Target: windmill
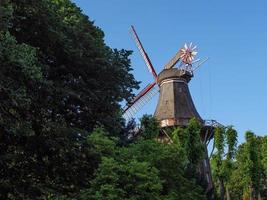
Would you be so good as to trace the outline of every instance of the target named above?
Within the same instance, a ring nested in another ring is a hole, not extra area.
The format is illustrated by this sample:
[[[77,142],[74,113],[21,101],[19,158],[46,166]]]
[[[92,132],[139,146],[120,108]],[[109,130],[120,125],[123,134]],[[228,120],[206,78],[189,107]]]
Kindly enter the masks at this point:
[[[196,46],[191,43],[182,46],[168,63],[163,67],[162,71],[158,74],[156,72],[149,57],[144,49],[142,44],[133,26],[131,26],[130,31],[131,35],[132,35],[137,47],[141,54],[149,71],[155,79],[150,83],[129,102],[127,104],[123,109],[123,117],[130,120],[139,110],[159,92],[159,98],[154,115],[159,122],[163,132],[166,127],[186,126],[191,118],[195,117],[202,125],[202,129],[201,136],[203,144],[207,146],[213,137],[214,127],[222,125],[213,120],[203,120],[198,113],[195,107],[189,90],[188,85],[196,69],[198,69],[202,64],[208,60],[208,58],[202,60],[194,58],[197,56]],[[206,191],[208,192],[212,191],[213,186],[211,177],[211,173],[207,148],[206,149],[206,157],[200,165],[200,173],[201,179],[206,183]]]
[[[176,94],[170,94],[170,90],[167,95],[166,92],[165,87],[160,87],[168,81],[178,81],[177,78],[182,79],[179,81],[184,81],[189,82],[195,70],[205,62],[206,62],[208,58],[201,60],[200,59],[194,60],[197,53],[196,48],[191,42],[189,45],[185,44],[184,45],[164,67],[162,71],[158,75],[156,72],[149,57],[144,49],[142,44],[133,26],[131,26],[130,32],[135,42],[137,47],[141,54],[149,71],[153,75],[154,81],[150,83],[129,102],[127,104],[123,109],[123,117],[126,119],[130,119],[149,101],[160,91],[160,98],[163,101],[159,101],[155,114],[156,117],[163,118],[162,113],[160,113],[160,110],[167,110],[164,108],[160,108],[161,103],[166,104],[167,99]],[[195,108],[188,89],[188,98],[186,102],[191,105],[192,108],[187,108],[188,112],[186,113],[193,113],[188,115],[188,119],[191,119],[193,117],[200,118]],[[170,100],[176,103],[174,99]],[[169,115],[171,111],[172,112],[169,108]],[[176,99],[180,99],[178,96]],[[177,68],[174,67],[177,66]],[[175,116],[172,117],[175,118]]]

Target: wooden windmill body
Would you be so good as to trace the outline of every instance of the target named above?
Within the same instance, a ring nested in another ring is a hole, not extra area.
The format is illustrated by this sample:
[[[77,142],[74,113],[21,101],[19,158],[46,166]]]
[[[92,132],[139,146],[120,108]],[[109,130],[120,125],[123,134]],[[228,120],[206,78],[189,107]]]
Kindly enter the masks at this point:
[[[200,123],[204,123],[197,111],[195,107],[189,91],[188,84],[191,79],[193,75],[187,71],[184,71],[180,69],[174,68],[166,69],[161,72],[158,76],[158,83],[160,90],[160,94],[158,103],[156,108],[155,115],[159,122],[161,127],[174,126],[186,126],[190,119],[194,118],[198,119]]]
[[[213,133],[214,127],[218,124],[214,121],[206,121],[201,118],[195,107],[188,87],[188,84],[193,76],[193,72],[203,63],[208,59],[202,61],[198,60],[194,60],[196,53],[196,46],[184,44],[184,47],[180,48],[173,58],[165,65],[163,70],[158,75],[156,72],[147,54],[144,49],[140,40],[133,26],[131,26],[131,33],[144,60],[149,70],[154,77],[154,81],[146,86],[134,99],[125,106],[123,116],[129,119],[156,94],[159,92],[159,100],[154,115],[158,121],[163,131],[168,127],[186,127],[188,124],[190,119],[195,118],[202,124],[201,136],[203,144],[208,144],[213,137]],[[200,165],[200,172],[201,178],[205,183],[207,192],[211,191],[213,187],[211,176],[211,173],[207,149],[206,147],[206,157]]]

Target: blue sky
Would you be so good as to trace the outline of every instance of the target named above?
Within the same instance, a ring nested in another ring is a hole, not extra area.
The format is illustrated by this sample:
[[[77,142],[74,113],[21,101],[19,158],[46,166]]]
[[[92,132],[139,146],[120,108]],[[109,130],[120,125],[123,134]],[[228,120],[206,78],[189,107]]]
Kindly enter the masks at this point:
[[[207,57],[211,58],[195,74],[189,85],[191,93],[196,107],[203,119],[215,119],[224,125],[234,125],[239,133],[239,141],[243,142],[245,130],[251,130],[260,135],[267,135],[267,2],[263,0],[255,1],[228,0],[222,1],[193,0],[189,1],[171,0],[146,0],[73,0],[91,20],[105,32],[105,43],[113,48],[133,50],[134,52],[131,58],[136,79],[142,81],[141,88],[153,80],[152,76],[148,71],[136,47],[129,34],[129,26],[133,24],[157,72],[161,71],[163,67],[168,61],[185,42],[192,42],[198,46],[198,57],[202,58]],[[137,118],[146,113],[153,114],[156,106],[157,98],[157,96],[138,113]]]

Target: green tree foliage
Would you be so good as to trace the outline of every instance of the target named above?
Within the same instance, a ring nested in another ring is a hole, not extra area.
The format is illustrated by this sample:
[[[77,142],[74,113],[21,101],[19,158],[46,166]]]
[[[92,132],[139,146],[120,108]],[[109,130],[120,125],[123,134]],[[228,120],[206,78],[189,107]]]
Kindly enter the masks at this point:
[[[9,1],[10,0],[2,0],[0,3],[0,31],[4,31],[9,30],[7,29],[11,27],[11,21],[13,10],[13,8]]]
[[[230,160],[234,158],[236,152],[237,144],[237,132],[232,126],[228,126],[230,127],[227,127],[226,132],[226,142],[228,150],[227,151],[227,159],[231,159]]]
[[[64,124],[69,127],[84,129],[91,131],[96,124],[103,125],[114,133],[119,133],[121,124],[119,117],[120,110],[119,102],[123,100],[129,100],[132,96],[132,89],[137,87],[137,83],[129,72],[131,70],[129,56],[132,52],[124,50],[113,50],[105,44],[103,39],[104,35],[100,28],[96,27],[75,5],[68,0],[19,1],[13,0],[5,4],[1,9],[12,10],[5,15],[7,30],[12,37],[8,37],[8,33],[2,30],[3,40],[8,44],[3,44],[3,58],[2,62],[9,66],[9,62],[13,62],[9,69],[11,73],[7,74],[3,71],[0,73],[11,79],[8,81],[22,87],[26,84],[27,94],[35,97],[31,106],[31,111],[24,114],[28,116],[28,121],[32,121],[34,132],[41,132],[43,128],[46,128],[48,121]],[[22,78],[26,73],[33,78],[39,78],[43,75],[43,81],[40,83],[34,83],[30,80]],[[18,83],[17,77],[24,80],[23,84]],[[15,45],[16,43],[20,44],[13,48],[9,45]]]
[[[81,199],[113,200],[120,199],[130,199],[134,200],[141,199],[149,199],[153,200],[156,199],[160,199],[160,192],[162,188],[161,180],[158,175],[158,171],[156,168],[152,167],[146,162],[139,162],[135,160],[132,160],[128,162],[119,162],[112,158],[103,157],[102,161],[96,173],[95,179],[91,182],[91,186],[89,190],[81,195]]]
[[[178,146],[159,143],[153,139],[146,139],[140,138],[135,143],[131,144],[127,147],[122,147],[110,145],[106,145],[108,139],[102,134],[98,134],[93,137],[93,133],[89,138],[105,138],[104,140],[96,140],[100,142],[105,141],[99,150],[106,146],[110,146],[112,150],[116,154],[103,154],[101,163],[95,174],[95,178],[90,183],[90,187],[79,194],[76,198],[79,199],[205,199],[205,195],[203,195],[203,190],[196,182],[194,177],[189,178],[186,174],[186,168],[185,153],[176,147]]]
[[[241,162],[239,165],[239,169],[243,174],[244,178],[242,179],[243,185],[243,192],[249,195],[250,199],[250,200],[258,198],[257,197],[259,192],[261,171],[262,171],[260,160],[259,147],[257,143],[256,138],[253,132],[249,131],[247,131],[245,135],[246,135],[246,143],[244,146],[243,151],[240,152],[239,156],[239,162]]]
[[[146,161],[150,163],[159,170],[159,176],[163,182],[162,199],[166,198],[167,199],[205,199],[205,197],[201,194],[203,191],[201,187],[197,184],[194,176],[192,174],[189,178],[187,175],[187,167],[188,161],[185,152],[182,148],[178,148],[176,145],[164,144],[159,143],[154,140],[141,140],[136,143],[131,145],[127,150],[126,148],[124,154],[128,157],[135,158],[139,161]]]
[[[121,132],[123,122],[120,116],[120,101],[132,99],[132,90],[139,87],[131,72],[129,56],[131,51],[111,49],[104,42],[104,34],[101,29],[97,27],[70,0],[42,0],[38,1],[30,0],[2,0],[0,4],[0,139],[0,199],[41,199],[48,198],[50,194],[69,195],[74,194],[82,188],[87,187],[96,169],[101,161],[103,155],[113,152],[111,148],[113,139],[107,141],[92,134],[96,138],[88,138],[87,136],[95,127],[104,126],[109,134],[116,135]],[[106,145],[97,146],[98,142]]]
[[[238,146],[236,151],[236,143],[230,141],[236,141],[235,137],[236,131],[232,127],[228,127],[225,132],[226,133],[225,140],[225,146],[224,150],[228,150],[222,154],[225,156],[220,165],[218,165],[216,156],[212,158],[212,162],[213,176],[215,180],[219,180],[220,171],[223,179],[227,194],[226,197],[227,199],[236,200],[244,199],[244,200],[261,198],[262,199],[266,199],[266,170],[266,166],[264,166],[266,154],[266,137],[256,137],[253,132],[250,131],[246,132],[246,142]],[[217,189],[220,186],[216,184]]]
[[[189,168],[193,171],[190,173],[196,172],[199,165],[200,161],[202,161],[204,157],[204,153],[205,151],[204,146],[201,141],[201,126],[199,122],[196,118],[192,118],[189,122],[188,126],[185,128],[183,138],[182,136],[182,141],[181,141],[184,146],[185,152],[187,153],[187,157],[189,161]]]
[[[142,135],[144,138],[149,139],[155,138],[159,135],[160,129],[159,125],[156,119],[151,115],[144,115],[140,120],[141,123]]]
[[[261,172],[260,183],[259,192],[261,197],[266,197],[267,200],[267,197],[267,163],[267,136],[262,136],[264,137],[257,137],[257,143],[259,146],[260,154],[260,158],[262,170]]]
[[[170,135],[172,139],[173,144],[177,146],[180,150],[184,152],[185,156],[185,160],[187,163],[186,165],[190,174],[194,174],[195,178],[198,175],[194,172],[197,172],[199,167],[200,162],[204,159],[205,148],[201,141],[201,126],[197,119],[193,118],[189,122],[188,126],[184,128],[178,127],[173,130]]]
[[[232,126],[227,126],[229,127],[216,127],[215,129],[214,138],[214,142],[216,150],[216,151],[212,157],[212,169],[213,177],[215,181],[215,184],[218,185],[221,200],[224,200],[225,196],[225,190],[226,192],[227,197],[225,198],[230,199],[229,188],[230,177],[233,169],[233,164],[235,156],[236,151],[237,139],[237,133],[235,129],[234,130]]]

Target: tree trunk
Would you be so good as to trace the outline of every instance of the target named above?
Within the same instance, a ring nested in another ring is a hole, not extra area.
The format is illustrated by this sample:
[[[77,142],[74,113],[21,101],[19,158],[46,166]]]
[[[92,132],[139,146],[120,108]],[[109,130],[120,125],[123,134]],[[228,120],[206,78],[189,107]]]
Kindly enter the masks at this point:
[[[243,192],[242,199],[243,200],[247,200],[246,196],[247,196],[245,192]]]
[[[250,187],[250,200],[255,200],[254,195],[254,189],[251,185]]]
[[[226,187],[226,198],[227,200],[231,200],[230,195],[229,189],[230,188]]]
[[[220,200],[224,200],[225,193],[225,189],[223,180],[221,179],[219,179],[220,191]]]

